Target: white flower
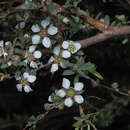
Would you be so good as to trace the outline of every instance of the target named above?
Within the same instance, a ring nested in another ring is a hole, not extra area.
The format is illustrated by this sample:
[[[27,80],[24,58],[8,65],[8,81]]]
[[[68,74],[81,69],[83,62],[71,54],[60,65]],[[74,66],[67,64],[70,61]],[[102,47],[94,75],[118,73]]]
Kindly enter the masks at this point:
[[[34,75],[30,75],[28,72],[24,72],[23,75],[19,76],[21,77],[16,77],[16,80],[20,81],[18,82],[20,83],[16,85],[18,91],[22,92],[22,87],[26,93],[28,93],[32,91],[31,87],[29,86],[31,82],[32,83],[35,82],[36,78],[36,76]]]
[[[33,35],[32,38],[32,43],[34,44],[38,44],[40,41],[40,36],[38,35]]]
[[[70,107],[73,105],[73,100],[69,97],[70,98],[66,98],[64,102],[65,106]]]
[[[21,22],[19,23],[14,27],[17,29],[23,29],[25,26],[25,22]]]
[[[53,73],[57,71],[59,67],[59,65],[63,68],[65,68],[63,64],[62,59],[60,55],[60,48],[61,47],[57,46],[53,49],[53,52],[54,56],[51,56],[48,62],[49,63],[53,62],[52,66],[51,67],[51,72]]]
[[[50,24],[50,17],[45,18],[47,19],[41,21],[41,25],[44,29],[45,28]]]
[[[49,37],[44,37],[44,39],[42,41],[43,46],[47,48],[49,48],[51,45],[51,41]]]
[[[58,28],[52,25],[48,28],[48,34],[53,35],[54,35],[58,32]]]
[[[62,85],[63,89],[61,89],[57,91],[56,90],[56,95],[62,98],[66,97],[64,101],[64,105],[68,107],[70,107],[74,104],[72,103],[75,102],[79,104],[83,103],[84,101],[83,97],[81,95],[80,96],[78,92],[80,92],[80,94],[83,88],[84,84],[80,82],[75,83],[74,88],[72,87],[70,87],[70,82],[67,78],[63,78],[63,80]]]
[[[35,60],[41,58],[42,54],[40,51],[36,50],[36,46],[35,45],[33,45],[29,47],[29,51],[26,51],[26,54],[25,54],[25,60],[24,61],[27,64],[29,63],[31,68],[32,67],[32,68],[38,68],[38,66],[37,63],[35,62]],[[36,50],[36,51],[35,50]]]
[[[76,53],[81,47],[80,43],[71,41],[64,41],[62,44],[63,49],[65,49],[62,53],[62,57],[65,58],[69,58],[71,55],[72,54]]]
[[[34,53],[34,57],[37,59],[41,58],[42,54],[40,51],[35,51]]]
[[[38,24],[34,24],[36,25],[32,25],[31,30],[34,32],[40,32],[40,29]]]

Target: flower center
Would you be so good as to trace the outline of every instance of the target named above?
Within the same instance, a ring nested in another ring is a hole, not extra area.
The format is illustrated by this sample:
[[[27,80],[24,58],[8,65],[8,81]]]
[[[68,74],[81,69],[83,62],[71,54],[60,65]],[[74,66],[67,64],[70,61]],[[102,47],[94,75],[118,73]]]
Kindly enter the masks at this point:
[[[27,58],[28,61],[33,61],[34,57],[32,53],[30,53]]]
[[[63,60],[62,59],[60,56],[56,56],[55,59],[56,62],[59,63]]]
[[[21,81],[20,81],[22,85],[24,85],[28,84],[28,83],[27,79],[26,79],[22,77]]]
[[[69,49],[70,52],[74,52],[76,48],[75,47],[74,45],[69,45],[68,51]]]
[[[67,95],[68,96],[72,98],[73,96],[74,98],[75,92],[73,88],[69,88],[71,89],[68,89],[66,93]]]
[[[43,30],[40,31],[40,33],[42,36],[46,36],[47,32],[47,31],[43,29]]]

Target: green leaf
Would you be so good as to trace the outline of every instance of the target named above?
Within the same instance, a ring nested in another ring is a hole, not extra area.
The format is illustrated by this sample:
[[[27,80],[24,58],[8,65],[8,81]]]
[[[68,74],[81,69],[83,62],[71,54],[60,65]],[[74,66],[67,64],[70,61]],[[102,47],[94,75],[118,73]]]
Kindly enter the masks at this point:
[[[80,127],[82,124],[83,120],[81,119],[79,120],[75,123],[73,125],[74,127],[79,128],[80,128]]]
[[[126,38],[122,41],[122,45],[123,43],[124,45],[128,42],[128,38]]]
[[[75,72],[72,70],[65,70],[63,73],[63,75],[73,75]]]
[[[110,24],[110,16],[108,15],[106,15],[104,19],[106,24],[110,25],[108,24]]]
[[[97,70],[93,68],[91,69],[87,70],[98,78],[102,80],[103,78],[101,74],[96,71]]]
[[[72,67],[70,66],[74,65],[67,60],[63,60],[62,62],[66,68],[68,67]]]

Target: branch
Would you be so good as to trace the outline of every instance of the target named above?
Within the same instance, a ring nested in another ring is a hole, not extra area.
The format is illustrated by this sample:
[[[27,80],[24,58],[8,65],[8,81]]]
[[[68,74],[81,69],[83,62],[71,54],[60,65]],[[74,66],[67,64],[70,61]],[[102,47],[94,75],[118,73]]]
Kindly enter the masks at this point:
[[[83,48],[85,48],[92,45],[97,43],[102,42],[108,39],[122,35],[130,34],[130,26],[126,25],[125,26],[111,27],[110,27],[102,33],[99,34],[83,40],[78,41],[81,43],[81,44]]]

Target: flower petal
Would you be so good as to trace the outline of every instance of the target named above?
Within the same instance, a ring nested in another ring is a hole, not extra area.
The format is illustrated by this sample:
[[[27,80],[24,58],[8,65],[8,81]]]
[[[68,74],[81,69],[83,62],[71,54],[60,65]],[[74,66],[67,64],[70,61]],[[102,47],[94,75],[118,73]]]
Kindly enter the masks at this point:
[[[24,72],[23,75],[23,76],[25,79],[29,77],[29,73],[28,72]]]
[[[36,76],[34,75],[29,75],[28,80],[28,82],[32,83],[35,82],[36,78]]]
[[[25,26],[25,22],[21,22],[19,23],[14,27],[17,29],[23,29]]]
[[[29,52],[31,53],[35,51],[36,47],[37,46],[33,45],[29,47]]]
[[[36,24],[32,26],[31,29],[33,32],[39,32],[40,30],[39,26],[37,25],[39,24]]]
[[[36,59],[37,59],[41,58],[42,54],[40,51],[35,51],[34,54],[33,54]]]
[[[78,82],[74,84],[74,87],[75,91],[81,91],[83,89],[84,85],[83,83],[79,82]]]
[[[34,68],[38,68],[38,66],[36,62],[32,61],[31,60],[30,67]]]
[[[53,56],[51,56],[48,62],[49,63],[53,62],[55,60]]]
[[[65,50],[61,52],[63,53],[61,54],[63,58],[67,58],[71,57],[71,53],[69,51]]]
[[[52,99],[51,95],[50,97],[49,95],[48,100],[49,102],[53,102]]]
[[[59,55],[60,53],[60,48],[61,47],[58,46],[54,47],[53,52],[55,55]]]
[[[2,39],[0,42],[0,47],[3,47],[4,45],[4,41]]]
[[[45,28],[50,24],[50,17],[45,18],[47,19],[41,21],[41,25],[44,29]]]
[[[52,73],[57,71],[58,69],[58,64],[52,64],[51,69],[51,71]]]
[[[84,102],[84,98],[80,95],[75,95],[74,98],[75,102],[79,103],[77,104],[82,104]]]
[[[38,35],[33,35],[32,38],[32,44],[38,44],[40,41],[40,36]]]
[[[43,38],[42,43],[44,47],[49,48],[51,46],[51,42],[50,38],[46,37],[44,37],[44,40]]]
[[[27,93],[31,92],[33,90],[29,87],[31,86],[25,85],[24,87],[24,91]]]
[[[58,32],[58,28],[52,25],[48,28],[48,34],[53,35],[54,35]]]
[[[71,53],[73,54],[77,52],[81,47],[81,44],[77,42],[75,44],[73,41],[73,45],[75,46],[75,50]]]
[[[67,78],[63,78],[62,85],[65,89],[69,89],[70,87],[70,82]]]
[[[62,98],[65,97],[66,93],[63,89],[59,89],[61,90],[56,91],[56,95]]]
[[[69,45],[69,42],[68,41],[64,41],[62,44],[62,46],[64,49],[68,49]]]
[[[21,92],[22,92],[22,84],[17,84],[16,86],[18,91]]]
[[[69,97],[70,98],[66,98],[64,102],[64,105],[68,107],[71,107],[73,104],[73,100]]]

